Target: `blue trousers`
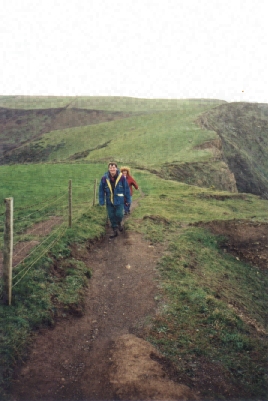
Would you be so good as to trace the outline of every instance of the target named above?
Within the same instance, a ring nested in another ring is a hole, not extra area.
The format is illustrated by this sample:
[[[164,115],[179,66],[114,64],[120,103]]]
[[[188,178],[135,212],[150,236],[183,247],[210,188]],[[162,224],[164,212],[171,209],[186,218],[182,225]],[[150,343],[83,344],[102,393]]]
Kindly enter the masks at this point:
[[[120,223],[122,221],[123,217],[124,209],[124,205],[122,204],[118,205],[114,205],[110,204],[112,205],[107,205],[107,210],[109,219],[111,223],[112,229],[117,228],[119,222]]]

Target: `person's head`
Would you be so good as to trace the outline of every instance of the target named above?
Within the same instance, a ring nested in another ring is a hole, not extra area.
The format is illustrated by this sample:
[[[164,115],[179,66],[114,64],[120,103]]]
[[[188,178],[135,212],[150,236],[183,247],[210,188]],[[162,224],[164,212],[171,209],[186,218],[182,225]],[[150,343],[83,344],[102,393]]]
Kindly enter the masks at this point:
[[[108,169],[110,174],[112,175],[110,176],[115,176],[117,172],[117,164],[115,162],[111,162],[108,165]]]
[[[125,166],[124,166],[120,168],[121,173],[126,177],[130,175],[130,168]]]

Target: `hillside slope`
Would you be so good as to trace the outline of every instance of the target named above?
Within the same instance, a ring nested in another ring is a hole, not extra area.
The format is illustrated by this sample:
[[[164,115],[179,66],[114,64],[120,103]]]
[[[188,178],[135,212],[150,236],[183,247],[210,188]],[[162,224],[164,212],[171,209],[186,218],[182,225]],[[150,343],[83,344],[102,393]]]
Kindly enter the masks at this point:
[[[25,155],[25,151],[19,152],[13,150],[19,148],[23,145],[29,146],[32,141],[40,138],[43,134],[51,131],[60,130],[67,128],[85,126],[125,118],[132,114],[115,111],[115,112],[95,110],[59,108],[39,109],[34,109],[30,110],[2,108],[0,106],[0,155],[1,156],[0,164],[5,164],[12,162],[39,161]]]
[[[268,105],[255,103],[231,103],[221,105],[218,107],[208,111],[198,118],[197,121],[201,127],[217,132],[221,140],[224,157],[230,169],[234,174],[239,192],[248,192],[262,197],[268,200]]]
[[[0,164],[42,162],[106,162],[113,159],[140,169],[145,169],[156,173],[167,179],[171,179],[202,187],[211,187],[215,189],[253,193],[267,199],[268,195],[268,106],[264,104],[238,103],[227,103],[219,100],[141,99],[121,97],[0,97],[0,129]]]
[[[25,110],[3,108],[0,123],[1,133],[0,140],[4,149],[0,164],[15,163],[85,159],[89,161],[106,161],[115,158],[119,161],[123,157],[125,162],[147,168],[159,167],[159,163],[176,160],[190,162],[197,159],[210,159],[206,151],[193,149],[205,141],[215,138],[215,134],[199,128],[193,121],[201,113],[221,103],[220,101],[192,100],[170,100],[119,98],[101,98],[76,98],[76,105],[83,106],[100,107],[90,110],[72,108],[75,103],[73,99],[69,99],[69,103],[63,108],[55,108],[57,97],[51,105],[51,109],[41,109],[42,104],[48,106],[48,99],[36,99],[36,104],[41,108],[28,110],[29,102],[33,103],[33,99],[26,99]],[[21,99],[13,98],[1,103],[21,107]],[[132,112],[125,112],[121,111],[132,108]],[[106,150],[102,151],[105,144]]]

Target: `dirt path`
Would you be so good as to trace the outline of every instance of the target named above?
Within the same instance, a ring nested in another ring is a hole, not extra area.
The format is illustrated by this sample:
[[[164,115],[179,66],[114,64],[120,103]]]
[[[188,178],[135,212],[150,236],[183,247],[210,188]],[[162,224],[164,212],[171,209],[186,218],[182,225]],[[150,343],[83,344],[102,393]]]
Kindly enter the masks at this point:
[[[134,232],[122,232],[116,239],[109,240],[110,229],[108,229],[105,238],[89,251],[81,253],[78,248],[73,249],[73,256],[84,261],[94,271],[86,292],[85,311],[82,317],[69,316],[58,322],[54,329],[44,329],[36,336],[27,363],[16,370],[11,392],[11,400],[16,401],[90,400],[159,399],[170,393],[169,400],[194,398],[193,394],[186,388],[170,381],[160,364],[151,358],[153,346],[141,339],[146,318],[155,314],[157,309],[155,298],[157,291],[157,281],[156,262],[164,250],[159,246],[155,247],[142,239],[140,235]],[[157,360],[162,357],[154,351]],[[149,376],[152,380],[150,386],[148,380]],[[121,375],[123,365],[125,374]]]
[[[148,242],[144,241],[138,233],[125,231],[113,240],[109,240],[110,228],[105,237],[99,243],[92,245],[90,250],[76,246],[72,247],[72,256],[83,261],[90,267],[93,273],[86,292],[84,313],[81,317],[68,315],[58,322],[55,328],[42,330],[35,336],[32,348],[26,363],[16,369],[10,395],[11,401],[55,401],[140,400],[194,400],[198,397],[186,387],[169,379],[172,372],[165,360],[150,344],[143,340],[144,327],[148,322],[148,317],[156,315],[158,306],[154,296],[159,292],[156,265],[164,250],[162,245],[154,246]],[[243,221],[231,221],[227,222],[210,222],[207,226],[216,234],[223,234],[229,238],[222,246],[234,255],[251,263],[255,262],[259,268],[267,268],[268,253],[267,246],[268,224]]]

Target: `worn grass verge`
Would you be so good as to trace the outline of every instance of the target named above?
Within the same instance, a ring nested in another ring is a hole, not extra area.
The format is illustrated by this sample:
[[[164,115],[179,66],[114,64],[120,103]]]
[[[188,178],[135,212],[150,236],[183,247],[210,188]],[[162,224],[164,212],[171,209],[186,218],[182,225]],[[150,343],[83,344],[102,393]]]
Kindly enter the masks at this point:
[[[198,221],[245,219],[267,223],[267,202],[249,194],[234,194],[203,189],[163,180],[148,174],[139,172],[134,175],[145,194],[128,223],[129,228],[138,230],[156,245],[159,241],[166,245],[166,251],[158,266],[160,274],[159,293],[157,297],[159,308],[156,318],[152,319],[147,330],[147,339],[155,345],[175,368],[175,379],[188,385],[199,393],[202,399],[210,399],[265,400],[267,393],[267,304],[268,300],[267,291],[268,278],[267,271],[252,266],[222,251],[220,245],[223,238],[214,235],[202,228],[190,225]]]
[[[266,326],[268,297],[266,289],[268,282],[267,274],[220,251],[215,237],[202,229],[193,228],[185,230],[179,237],[175,235],[169,243],[168,249],[158,266],[161,274],[162,302],[159,315],[154,319],[152,328],[148,333],[149,340],[159,348],[161,352],[176,365],[179,376],[185,379],[205,397],[229,399],[265,399],[267,392],[267,330]],[[205,373],[207,380],[202,379]],[[210,373],[206,375],[206,368]],[[212,386],[207,386],[209,381]]]
[[[83,299],[84,289],[92,272],[81,261],[74,259],[71,255],[70,245],[76,243],[83,247],[89,241],[99,238],[104,234],[106,217],[104,208],[95,207],[82,214],[73,225],[70,230],[64,222],[61,230],[61,236],[58,232],[49,237],[49,244],[44,242],[41,249],[31,255],[15,270],[14,275],[11,306],[0,304],[0,393],[0,398],[4,396],[5,389],[10,383],[15,363],[24,359],[27,349],[31,341],[31,332],[45,325],[51,326],[58,319],[70,312],[80,315],[83,311]],[[52,243],[55,238],[55,244],[47,251],[48,245]],[[0,282],[0,294],[2,291],[2,282]]]

